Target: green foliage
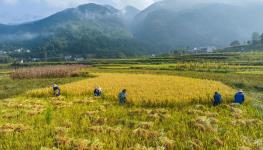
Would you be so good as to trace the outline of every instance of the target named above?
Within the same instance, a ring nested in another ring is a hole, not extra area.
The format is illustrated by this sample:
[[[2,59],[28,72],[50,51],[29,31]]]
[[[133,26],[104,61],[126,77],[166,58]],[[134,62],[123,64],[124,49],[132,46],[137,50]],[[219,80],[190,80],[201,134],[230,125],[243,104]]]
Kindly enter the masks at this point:
[[[236,46],[240,46],[240,42],[236,40],[236,41],[231,42],[230,46],[235,47]]]
[[[10,63],[12,60],[12,58],[6,55],[0,54],[0,64],[3,63]]]
[[[258,44],[260,42],[261,38],[261,37],[260,33],[256,32],[255,31],[252,35],[252,40],[253,44]]]
[[[47,124],[50,125],[52,120],[52,110],[49,106],[46,111],[45,118]]]

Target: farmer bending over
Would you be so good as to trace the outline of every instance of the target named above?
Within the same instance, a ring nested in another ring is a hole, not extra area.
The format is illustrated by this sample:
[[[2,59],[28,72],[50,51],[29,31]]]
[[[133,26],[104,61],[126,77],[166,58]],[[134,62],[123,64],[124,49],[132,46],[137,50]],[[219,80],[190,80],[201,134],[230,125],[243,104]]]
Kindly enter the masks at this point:
[[[214,96],[214,100],[213,105],[216,106],[221,104],[222,98],[220,93],[219,92],[215,92]]]
[[[61,92],[60,94],[60,89],[58,85],[55,84],[51,87],[53,87],[53,92],[55,96],[60,96]]]
[[[102,95],[102,88],[98,87],[96,87],[94,91],[94,96],[98,97]]]
[[[127,98],[127,90],[125,89],[123,90],[121,90],[123,91],[119,93],[119,103],[122,105],[126,103],[127,99],[126,96]]]
[[[234,103],[236,103],[243,104],[245,100],[245,96],[244,93],[242,89],[240,89],[235,95],[234,99]]]

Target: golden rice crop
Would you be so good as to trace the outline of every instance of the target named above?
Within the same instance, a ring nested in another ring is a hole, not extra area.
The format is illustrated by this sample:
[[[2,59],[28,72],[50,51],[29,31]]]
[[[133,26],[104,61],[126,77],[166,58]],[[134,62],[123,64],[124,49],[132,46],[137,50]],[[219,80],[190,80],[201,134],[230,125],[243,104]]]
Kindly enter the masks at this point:
[[[234,90],[220,82],[208,80],[197,79],[184,77],[165,75],[138,74],[131,74],[109,73],[96,73],[98,77],[67,84],[61,86],[62,95],[73,96],[80,96],[92,94],[93,89],[98,86],[102,87],[104,95],[113,97],[117,98],[118,93],[123,89],[128,89],[128,97],[127,95],[128,102],[138,104],[144,103],[151,104],[168,104],[179,102],[179,103],[188,102],[208,102],[213,99],[213,95],[215,91],[219,91],[222,95],[224,100],[229,100],[233,96]],[[27,93],[28,96],[39,97],[51,96],[52,92],[52,88],[45,88],[31,91]]]

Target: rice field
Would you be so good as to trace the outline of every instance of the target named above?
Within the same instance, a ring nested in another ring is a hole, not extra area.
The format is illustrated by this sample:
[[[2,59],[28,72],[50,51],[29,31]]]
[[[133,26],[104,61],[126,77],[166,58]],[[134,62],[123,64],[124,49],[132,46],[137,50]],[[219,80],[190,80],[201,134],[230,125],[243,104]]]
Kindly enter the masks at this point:
[[[185,71],[189,71],[208,72],[219,72],[224,73],[229,72],[248,71],[246,72],[253,71],[259,71],[263,69],[263,67],[259,65],[259,66],[248,65],[244,65],[232,63],[214,62],[189,62],[185,63],[181,62],[176,62],[178,63],[170,63],[172,64],[167,63],[147,64],[121,64],[110,64],[102,66],[99,66],[99,68],[104,69],[117,69],[121,70],[136,69],[152,70],[156,70]]]
[[[225,104],[218,107],[211,107],[208,105],[195,104],[182,107],[176,106],[171,108],[167,107],[154,107],[120,106],[115,102],[109,99],[96,99],[92,97],[82,97],[69,99],[64,97],[56,98],[38,99],[27,99],[24,97],[14,99],[10,99],[0,102],[0,135],[0,149],[10,150],[17,149],[29,149],[44,150],[57,149],[66,150],[70,149],[85,150],[106,150],[110,149],[115,150],[164,150],[187,149],[255,149],[260,150],[263,145],[263,133],[261,132],[263,128],[262,116],[255,109],[248,105],[243,106],[230,104]]]
[[[261,150],[263,147],[263,124],[262,107],[261,102],[255,103],[249,101],[243,105],[232,104],[233,96],[236,90],[228,86],[221,82],[211,80],[177,76],[175,75],[118,73],[92,73],[93,78],[89,78],[81,80],[72,80],[71,83],[61,84],[62,97],[53,97],[51,87],[30,90],[14,97],[0,101],[0,149],[7,150],[21,149],[46,150],[178,150],[192,150],[215,149],[226,150],[230,149],[245,150]],[[118,93],[124,88],[128,90],[128,105],[119,106],[117,98]],[[215,91],[220,91],[223,97],[223,104],[217,107],[213,107],[211,102]],[[93,89],[98,86],[102,87],[103,91],[103,97],[93,97]],[[65,77],[57,80],[65,81]],[[32,79],[32,84],[36,81]]]
[[[239,74],[246,74],[259,75],[263,75],[263,71],[245,71],[243,72],[236,72]]]
[[[235,91],[231,87],[227,86],[220,82],[182,77],[177,76],[161,75],[139,74],[132,74],[110,73],[99,73],[94,75],[98,76],[97,77],[68,84],[63,85],[61,86],[62,96],[75,96],[92,95],[94,88],[100,86],[103,90],[104,96],[117,98],[118,93],[123,89],[128,89],[128,102],[134,104],[145,104],[152,105],[184,103],[192,103],[190,102],[199,103],[209,103],[212,101],[214,92],[219,90],[222,95],[225,102],[233,100],[232,99]],[[45,97],[52,96],[52,88],[45,88],[27,92],[26,96],[35,97]]]

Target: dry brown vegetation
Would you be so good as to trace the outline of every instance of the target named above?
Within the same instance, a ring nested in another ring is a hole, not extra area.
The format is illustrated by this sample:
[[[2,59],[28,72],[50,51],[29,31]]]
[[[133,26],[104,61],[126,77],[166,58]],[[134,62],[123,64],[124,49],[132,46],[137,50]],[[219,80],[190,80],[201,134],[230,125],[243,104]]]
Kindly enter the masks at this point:
[[[3,133],[1,134],[5,133],[20,132],[24,132],[30,129],[31,128],[22,124],[11,124],[7,123],[9,124],[5,124],[1,126],[0,127],[0,133]]]
[[[43,78],[52,78],[71,77],[82,76],[86,73],[84,73],[80,71],[84,66],[82,65],[59,65],[57,66],[47,66],[37,67],[23,68],[15,69],[10,75],[12,79],[26,79]]]

